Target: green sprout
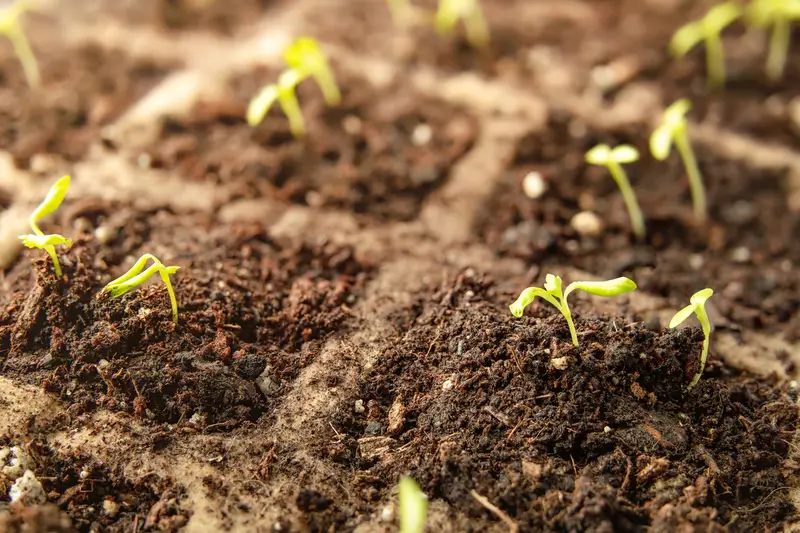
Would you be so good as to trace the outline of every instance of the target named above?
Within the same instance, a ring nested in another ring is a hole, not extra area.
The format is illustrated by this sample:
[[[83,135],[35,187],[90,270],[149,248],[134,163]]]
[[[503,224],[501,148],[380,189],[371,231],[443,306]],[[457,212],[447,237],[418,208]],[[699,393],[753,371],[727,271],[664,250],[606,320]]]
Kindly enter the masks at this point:
[[[277,100],[289,121],[292,134],[297,138],[302,138],[306,131],[300,105],[295,92],[297,85],[308,77],[314,78],[321,90],[327,104],[333,106],[341,102],[341,94],[328,63],[317,42],[311,38],[303,37],[298,39],[284,51],[284,58],[289,68],[280,75],[276,83],[268,85],[260,90],[249,104],[247,112],[247,122],[253,128],[261,122],[273,103]]]
[[[524,309],[534,301],[537,296],[547,301],[557,308],[565,318],[568,324],[573,345],[578,346],[577,334],[567,300],[570,293],[574,290],[579,289],[594,295],[608,297],[623,294],[634,290],[638,287],[633,281],[625,277],[619,277],[611,280],[595,282],[581,281],[574,282],[568,285],[566,290],[562,292],[562,278],[548,273],[545,280],[544,288],[530,287],[522,291],[517,300],[509,306],[513,316],[519,318],[523,315]]]
[[[713,290],[708,287],[695,293],[690,299],[690,304],[679,311],[674,315],[669,324],[670,329],[677,327],[693,314],[696,315],[704,334],[704,339],[699,369],[686,389],[687,391],[694,387],[700,379],[704,370],[707,360],[708,355],[711,331],[711,325],[704,306],[706,301],[713,295]]]
[[[752,0],[747,6],[745,14],[747,22],[752,26],[761,28],[772,27],[769,50],[765,69],[768,76],[773,82],[781,78],[784,70],[791,37],[791,21],[800,19],[800,0]]]
[[[427,497],[421,490],[417,482],[409,476],[405,476],[401,478],[399,485],[399,509],[400,533],[422,533],[424,528],[427,517],[427,510],[428,502]]]
[[[674,142],[683,162],[688,176],[695,215],[702,223],[707,218],[705,192],[701,174],[693,151],[690,144],[687,132],[687,123],[685,115],[691,107],[691,102],[687,99],[681,99],[669,106],[664,112],[661,125],[655,129],[650,138],[650,146],[651,152],[655,159],[662,161],[667,158]]]
[[[693,48],[701,42],[705,42],[708,83],[713,88],[720,88],[725,82],[725,67],[721,31],[742,15],[742,9],[736,2],[730,1],[711,7],[703,18],[689,23],[679,28],[673,36],[669,46],[672,54],[679,58],[684,56]]]
[[[143,254],[136,262],[126,273],[106,285],[100,295],[108,294],[113,298],[119,297],[142,284],[155,274],[159,274],[168,291],[171,303],[173,316],[173,322],[177,324],[178,320],[178,307],[176,298],[169,275],[173,274],[178,271],[180,267],[176,266],[166,266],[154,256],[150,254]],[[145,270],[144,267],[148,260],[152,260],[153,264]]]
[[[591,164],[607,167],[621,192],[632,223],[633,231],[639,240],[643,240],[645,236],[645,227],[643,215],[627,176],[621,164],[634,162],[639,159],[639,152],[631,145],[620,145],[612,149],[607,144],[599,144],[586,153],[586,161]]]
[[[56,245],[72,246],[71,240],[57,234],[45,235],[38,226],[37,221],[54,212],[63,201],[71,182],[71,178],[67,175],[59,179],[50,189],[46,197],[30,216],[29,221],[33,234],[19,236],[23,244],[29,248],[36,248],[45,250],[51,257],[57,277],[61,278],[62,272],[55,248]]]
[[[5,35],[11,42],[15,52],[21,63],[29,86],[33,88],[39,88],[41,81],[40,74],[37,60],[25,36],[19,21],[21,14],[29,9],[28,0],[16,0],[8,7],[0,13],[0,34]]]
[[[489,29],[478,0],[439,0],[438,7],[435,18],[436,29],[442,34],[451,34],[459,18],[463,19],[467,35],[467,39],[474,48],[485,48],[489,42]]]

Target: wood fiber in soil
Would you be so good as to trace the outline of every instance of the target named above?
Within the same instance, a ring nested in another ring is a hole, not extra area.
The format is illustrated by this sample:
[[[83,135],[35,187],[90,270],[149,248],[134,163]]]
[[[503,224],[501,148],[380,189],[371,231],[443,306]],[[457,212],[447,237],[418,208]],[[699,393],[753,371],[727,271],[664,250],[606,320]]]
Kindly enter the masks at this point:
[[[110,123],[157,84],[166,75],[167,69],[152,63],[131,59],[122,52],[110,52],[97,47],[89,46],[79,48],[47,49],[38,53],[43,85],[43,89],[36,91],[29,88],[17,58],[5,46],[0,57],[0,116],[3,126],[0,130],[0,146],[11,153],[20,168],[29,168],[33,156],[40,154],[53,154],[71,162],[78,161],[86,155],[90,146],[101,138],[102,127]]]
[[[617,318],[576,320],[582,346],[572,348],[564,318],[545,305],[535,305],[531,315],[518,320],[491,303],[498,297],[488,280],[464,275],[421,298],[417,305],[396,317],[397,334],[362,380],[357,398],[367,407],[363,415],[352,414],[352,400],[341,413],[337,427],[346,427],[350,437],[347,463],[356,462],[355,481],[368,502],[392,488],[401,474],[411,474],[431,498],[440,498],[472,518],[497,519],[470,495],[473,490],[507,514],[524,531],[730,531],[775,530],[796,521],[796,513],[786,494],[790,466],[786,459],[798,417],[796,405],[782,387],[756,381],[711,361],[698,385],[688,394],[683,392],[697,366],[702,336],[697,330],[649,330]]]
[[[190,419],[225,430],[270,412],[276,398],[286,392],[289,380],[314,357],[311,347],[332,333],[342,331],[358,289],[369,271],[345,248],[335,248],[322,243],[297,244],[273,242],[258,225],[223,225],[201,216],[176,217],[165,212],[144,213],[106,207],[108,215],[94,213],[94,222],[118,229],[117,237],[105,247],[87,234],[70,235],[77,241],[63,257],[65,280],[56,281],[50,262],[38,256],[33,273],[28,260],[23,258],[4,282],[0,318],[0,344],[9,348],[2,360],[2,374],[43,386],[70,403],[74,415],[100,407],[129,412],[155,420],[173,423]],[[166,290],[159,284],[150,285],[113,300],[96,298],[103,285],[125,271],[145,251],[153,253],[167,264],[178,264],[184,268],[173,277],[180,308],[179,325],[173,325]],[[84,212],[80,225],[93,224]]]
[[[567,263],[606,278],[626,275],[634,279],[642,290],[668,297],[678,309],[695,291],[708,286],[716,290],[712,304],[728,322],[720,325],[783,329],[795,339],[800,333],[800,276],[795,266],[800,262],[800,247],[795,236],[800,230],[800,213],[788,210],[783,173],[753,170],[739,163],[722,160],[698,146],[696,152],[707,189],[710,222],[707,228],[697,227],[693,219],[688,184],[680,158],[675,153],[665,162],[654,161],[647,152],[647,132],[642,127],[613,132],[585,131],[566,116],[553,115],[546,129],[520,140],[516,154],[478,226],[478,234],[500,253],[521,257],[537,265]],[[647,221],[648,241],[641,245],[632,241],[629,219],[617,186],[605,169],[584,163],[584,153],[598,142],[635,144],[643,159],[625,167]],[[573,216],[584,209],[597,213],[605,228],[598,237],[582,237],[569,225]],[[538,199],[527,198],[522,190],[522,179],[530,171],[540,171],[549,189]]]
[[[7,533],[74,533],[78,531],[132,531],[137,521],[162,531],[175,531],[187,521],[192,511],[181,508],[180,504],[183,488],[168,480],[162,482],[153,476],[145,476],[135,484],[90,458],[78,456],[66,458],[55,453],[45,445],[35,440],[27,440],[26,453],[36,461],[37,475],[52,503],[36,507],[25,507],[14,504],[0,503],[0,531]],[[118,511],[112,517],[103,511],[105,501],[116,503]],[[4,494],[8,492],[7,479],[4,475],[0,486]],[[28,438],[39,429],[34,422],[27,436],[19,436],[23,439]],[[3,438],[2,446],[15,446],[15,442]],[[71,524],[65,518],[58,508],[67,512],[71,520]],[[5,507],[11,507],[13,512],[3,512]],[[149,519],[151,508],[156,510]]]
[[[363,80],[348,78],[338,80],[343,92],[343,102],[335,108],[326,107],[317,88],[310,80],[299,87],[299,95],[309,134],[305,140],[295,140],[290,134],[286,118],[276,104],[258,128],[250,128],[243,119],[247,103],[264,85],[274,82],[277,73],[261,71],[233,81],[230,99],[222,102],[207,102],[187,121],[170,120],[166,123],[159,140],[146,151],[154,166],[176,172],[186,179],[211,181],[225,185],[235,198],[255,198],[270,197],[313,207],[333,207],[382,219],[411,220],[417,216],[423,200],[446,180],[450,168],[472,145],[477,129],[476,121],[457,109],[424,99],[404,86],[394,86],[380,93]]]

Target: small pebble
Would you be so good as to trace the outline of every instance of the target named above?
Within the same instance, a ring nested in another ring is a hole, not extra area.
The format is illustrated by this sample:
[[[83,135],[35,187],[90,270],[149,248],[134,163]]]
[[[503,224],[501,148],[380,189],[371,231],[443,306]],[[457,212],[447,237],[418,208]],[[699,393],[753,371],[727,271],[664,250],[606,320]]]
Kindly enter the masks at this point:
[[[94,236],[101,244],[105,245],[111,242],[116,236],[117,230],[106,225],[99,225],[94,231]]]
[[[412,143],[416,146],[422,146],[427,144],[431,141],[432,137],[432,130],[430,126],[424,123],[421,123],[415,127],[412,133],[411,138]]]
[[[354,136],[360,134],[362,130],[362,121],[358,116],[354,115],[346,115],[342,121],[342,127],[347,134]]]
[[[740,263],[745,263],[749,260],[751,255],[750,250],[746,247],[738,247],[731,252],[731,260]]]
[[[370,436],[379,436],[382,431],[382,425],[378,422],[373,421],[368,423],[365,429],[365,435]]]
[[[363,400],[360,399],[355,401],[354,411],[359,414],[365,412],[365,408]]]
[[[690,267],[694,270],[699,270],[703,267],[704,263],[704,259],[702,255],[696,253],[689,256],[689,263]]]
[[[559,357],[551,359],[551,366],[558,370],[565,370],[568,365],[568,357],[564,356],[565,357]]]
[[[570,223],[571,227],[580,235],[586,237],[594,237],[599,236],[602,232],[602,222],[596,214],[590,211],[583,211],[576,214],[572,219]]]
[[[527,174],[523,179],[522,184],[523,192],[528,198],[535,199],[539,198],[547,191],[547,184],[540,172],[532,171]]]
[[[118,514],[119,510],[119,505],[113,499],[107,498],[103,501],[103,513],[107,516],[113,518]]]
[[[448,391],[452,389],[453,389],[454,385],[452,380],[448,379],[442,383],[442,390],[444,391]]]
[[[12,485],[9,491],[9,498],[11,502],[19,502],[25,505],[34,505],[46,503],[46,496],[42,485],[31,470],[26,470],[23,475],[16,480]]]
[[[611,427],[607,426],[606,425],[603,429],[604,432],[606,433],[610,433],[612,431]]]

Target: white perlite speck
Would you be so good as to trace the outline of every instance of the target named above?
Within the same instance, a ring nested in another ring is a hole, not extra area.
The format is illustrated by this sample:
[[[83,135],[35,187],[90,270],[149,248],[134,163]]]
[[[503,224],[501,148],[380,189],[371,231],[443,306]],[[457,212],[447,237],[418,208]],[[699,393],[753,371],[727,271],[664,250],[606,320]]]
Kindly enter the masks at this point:
[[[522,182],[523,193],[529,198],[534,199],[540,198],[547,190],[547,183],[540,172],[532,171],[525,175]]]
[[[19,502],[24,505],[36,505],[46,503],[46,496],[42,485],[31,470],[26,470],[23,475],[14,482],[9,491],[9,497],[11,502]]]
[[[19,446],[14,446],[10,448],[5,448],[0,450],[0,464],[3,464],[2,469],[2,473],[11,480],[15,480],[21,476],[33,466],[32,461],[25,449]]]

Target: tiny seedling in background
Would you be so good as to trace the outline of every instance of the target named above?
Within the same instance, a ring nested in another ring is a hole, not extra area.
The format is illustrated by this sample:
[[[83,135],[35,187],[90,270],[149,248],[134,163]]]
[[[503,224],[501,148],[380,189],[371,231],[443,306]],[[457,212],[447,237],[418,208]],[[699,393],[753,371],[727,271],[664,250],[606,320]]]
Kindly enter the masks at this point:
[[[313,78],[322,91],[324,99],[329,106],[334,106],[339,104],[341,100],[341,94],[329,64],[319,45],[314,39],[307,37],[300,37],[284,51],[284,60],[291,69],[298,72],[301,80],[309,76]]]
[[[631,185],[621,164],[634,162],[639,159],[639,152],[631,145],[621,145],[611,149],[608,145],[599,144],[586,153],[586,161],[590,164],[607,167],[621,192],[631,220],[633,230],[638,239],[643,240],[645,236],[645,229],[644,218]]]
[[[29,86],[33,88],[39,88],[41,81],[38,63],[26,37],[25,36],[19,19],[23,12],[28,9],[28,2],[25,0],[16,0],[9,6],[4,9],[0,14],[0,34],[5,35],[11,42],[15,52],[21,63]]]
[[[742,8],[736,3],[731,1],[713,6],[704,17],[699,20],[688,23],[677,30],[672,39],[669,46],[671,53],[678,58],[685,56],[689,51],[701,42],[705,42],[708,84],[713,88],[719,88],[723,86],[725,81],[725,66],[723,46],[720,33],[729,25],[742,15]]]
[[[709,349],[711,330],[711,325],[705,309],[705,303],[713,294],[713,289],[707,288],[695,293],[690,299],[690,304],[676,313],[669,323],[669,328],[672,329],[678,326],[691,316],[692,314],[696,315],[704,334],[704,339],[699,369],[688,386],[687,391],[694,387],[700,379],[706,365]]]
[[[170,280],[169,275],[173,274],[178,271],[180,267],[176,266],[166,266],[154,256],[150,254],[144,254],[137,261],[126,273],[106,285],[102,291],[101,295],[109,294],[113,298],[119,297],[142,284],[155,274],[159,274],[168,291],[171,303],[173,315],[173,322],[177,324],[178,320],[178,309],[176,297]],[[145,270],[144,267],[148,260],[152,260],[153,264]]]
[[[29,248],[36,248],[45,250],[51,257],[57,277],[61,278],[62,272],[55,248],[56,245],[71,246],[71,240],[57,234],[45,235],[38,226],[37,221],[54,212],[63,201],[71,182],[70,176],[63,176],[52,186],[43,202],[34,210],[29,219],[29,224],[34,234],[20,236],[22,243]]]
[[[427,497],[421,490],[417,482],[409,476],[405,476],[400,480],[399,487],[399,509],[400,533],[422,533],[426,522],[428,501]]]
[[[655,129],[650,138],[650,146],[651,152],[655,159],[662,161],[667,158],[674,142],[681,157],[688,176],[693,203],[694,213],[698,220],[703,222],[707,219],[706,197],[701,174],[693,151],[690,144],[687,129],[687,123],[685,115],[691,107],[689,99],[681,99],[669,106],[664,112],[661,125]]]
[[[771,35],[766,67],[766,72],[771,81],[777,81],[783,74],[790,43],[791,33],[791,21],[800,19],[800,0],[752,0],[748,5],[745,12],[746,20],[750,26],[765,28],[771,26]]]
[[[341,94],[325,57],[316,41],[310,38],[303,37],[298,39],[284,51],[284,58],[289,68],[280,75],[276,83],[267,85],[250,101],[247,111],[247,122],[252,127],[258,126],[273,104],[277,100],[289,121],[292,134],[297,138],[302,138],[306,131],[301,108],[295,92],[298,84],[308,77],[313,77],[319,86],[328,105],[337,105],[341,99]]]
[[[578,346],[577,334],[567,300],[568,295],[574,290],[579,289],[594,295],[607,297],[619,295],[635,290],[637,285],[631,280],[625,277],[621,277],[606,281],[593,282],[579,281],[569,284],[562,293],[562,278],[548,273],[545,280],[544,288],[530,287],[523,291],[515,302],[510,305],[510,310],[513,316],[519,318],[523,315],[524,309],[534,301],[536,297],[540,297],[550,303],[558,309],[567,321],[573,345]]]
[[[436,13],[435,20],[437,31],[444,35],[452,33],[459,19],[463,19],[466,30],[467,39],[474,48],[485,48],[489,43],[489,29],[478,0],[439,0],[438,8]]]

